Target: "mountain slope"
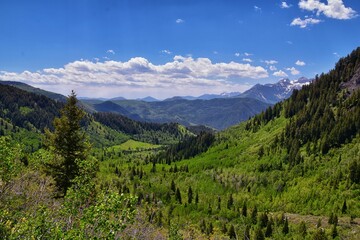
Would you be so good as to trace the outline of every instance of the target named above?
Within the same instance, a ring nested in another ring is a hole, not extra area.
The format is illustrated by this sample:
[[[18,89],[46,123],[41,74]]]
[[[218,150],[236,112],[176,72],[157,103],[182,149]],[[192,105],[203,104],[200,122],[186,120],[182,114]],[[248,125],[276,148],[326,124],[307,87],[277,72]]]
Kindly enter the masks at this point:
[[[42,89],[33,87],[27,84],[21,82],[9,81],[1,81],[0,79],[0,84],[12,86],[23,90],[29,92],[34,93],[39,95],[43,95],[54,100],[62,102],[65,102],[67,98],[64,96],[60,94],[55,93],[43,90]]]

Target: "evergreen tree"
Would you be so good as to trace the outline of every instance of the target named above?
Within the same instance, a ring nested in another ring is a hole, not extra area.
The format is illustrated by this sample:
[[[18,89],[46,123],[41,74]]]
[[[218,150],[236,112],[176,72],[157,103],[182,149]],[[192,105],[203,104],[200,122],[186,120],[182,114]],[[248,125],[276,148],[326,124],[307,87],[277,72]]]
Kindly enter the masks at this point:
[[[206,232],[206,223],[204,219],[202,219],[199,225],[201,232],[204,233]]]
[[[191,186],[189,186],[188,191],[188,203],[191,204],[192,203],[193,195],[192,189]]]
[[[264,240],[265,238],[265,237],[260,227],[259,227],[255,230],[255,234],[254,239],[257,240]]]
[[[342,212],[344,215],[347,211],[347,206],[346,201],[345,199],[342,207]]]
[[[316,240],[327,240],[327,238],[325,232],[322,228],[318,228],[320,229],[317,229],[316,233],[313,235],[313,239]]]
[[[174,194],[176,191],[176,186],[174,180],[172,180],[171,185],[171,189]]]
[[[65,195],[68,188],[72,185],[72,181],[79,173],[79,166],[80,162],[86,160],[90,147],[85,132],[81,129],[80,122],[85,115],[84,111],[77,107],[78,100],[74,91],[73,90],[68,98],[67,102],[61,111],[61,117],[54,119],[53,124],[55,129],[53,133],[49,129],[45,129],[46,137],[45,145],[54,153],[55,157],[54,161],[49,164],[50,169],[50,173],[54,178],[57,187],[62,194]]]
[[[232,207],[234,202],[232,194],[230,194],[227,204],[227,208],[230,209],[232,208],[230,207]]]
[[[331,231],[331,235],[333,239],[337,237],[338,235],[337,229],[337,225],[335,224],[334,224]]]
[[[177,202],[181,204],[182,202],[181,194],[179,188],[177,188],[176,191],[176,196],[175,194],[176,200],[179,201]]]
[[[230,239],[236,239],[237,238],[236,235],[235,229],[233,225],[231,225],[228,232],[228,235]]]
[[[266,213],[262,213],[259,218],[260,226],[262,228],[267,226],[268,221],[268,217]]]
[[[244,202],[242,209],[242,214],[245,218],[247,215],[247,209],[246,202]]]
[[[229,231],[228,230],[225,223],[223,223],[221,230],[222,233],[225,234]]]
[[[272,222],[270,221],[268,221],[267,224],[265,233],[265,237],[271,237],[273,232],[272,226]]]
[[[253,224],[256,224],[257,222],[257,207],[255,206],[251,213],[251,219]]]
[[[289,233],[289,231],[288,218],[285,218],[284,226],[283,227],[282,231],[285,235]]]

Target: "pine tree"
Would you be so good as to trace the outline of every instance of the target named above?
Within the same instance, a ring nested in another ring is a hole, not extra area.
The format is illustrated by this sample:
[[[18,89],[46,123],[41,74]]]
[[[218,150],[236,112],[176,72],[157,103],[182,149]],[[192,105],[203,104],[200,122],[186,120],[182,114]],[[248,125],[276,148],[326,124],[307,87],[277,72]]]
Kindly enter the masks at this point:
[[[289,233],[289,229],[288,220],[289,219],[285,218],[285,221],[282,231],[285,235]]]
[[[231,225],[228,232],[228,235],[230,239],[236,239],[236,234],[235,229],[233,225]]]
[[[264,240],[265,238],[263,233],[260,227],[259,227],[255,230],[255,234],[254,239],[257,240]]]
[[[50,150],[54,153],[55,157],[54,161],[49,164],[50,169],[49,172],[54,178],[57,187],[62,194],[65,195],[67,190],[72,184],[72,180],[79,175],[79,166],[80,162],[86,160],[90,147],[85,132],[81,129],[80,122],[85,115],[84,111],[77,107],[78,100],[74,91],[72,91],[64,107],[61,111],[61,117],[54,119],[53,124],[55,129],[53,133],[49,129],[45,129],[46,138],[45,143]]]
[[[255,206],[251,213],[251,219],[253,224],[256,224],[257,222],[257,207]]]
[[[242,214],[245,218],[247,215],[247,209],[246,202],[244,202],[242,209]]]
[[[265,233],[265,237],[271,237],[273,232],[272,225],[272,221],[268,221],[267,224]]]
[[[227,204],[227,208],[230,209],[232,208],[230,207],[232,207],[234,202],[232,194],[230,194]]]
[[[193,195],[192,189],[191,186],[189,186],[188,191],[188,203],[191,204],[192,203]]]
[[[344,215],[347,211],[347,206],[346,201],[345,199],[342,207],[342,212]]]
[[[176,186],[174,180],[172,180],[171,184],[171,188],[172,192],[174,192],[175,194],[176,190]]]
[[[338,235],[337,229],[337,225],[335,224],[334,224],[331,231],[331,235],[333,239],[337,237]]]
[[[177,188],[176,191],[176,200],[179,201],[177,202],[181,204],[182,202],[181,194],[179,188]]]

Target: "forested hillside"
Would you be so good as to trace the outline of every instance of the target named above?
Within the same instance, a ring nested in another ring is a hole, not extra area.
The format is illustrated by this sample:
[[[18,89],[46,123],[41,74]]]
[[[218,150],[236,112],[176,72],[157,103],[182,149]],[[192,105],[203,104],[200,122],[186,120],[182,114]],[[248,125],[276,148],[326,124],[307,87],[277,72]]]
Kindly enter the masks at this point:
[[[175,124],[160,125],[151,123],[136,122],[112,113],[96,113],[81,120],[66,121],[73,115],[62,109],[49,133],[42,136],[47,144],[38,150],[26,151],[26,142],[14,139],[12,128],[23,130],[22,124],[13,124],[9,109],[16,111],[22,107],[28,107],[32,111],[34,104],[9,107],[10,101],[2,109],[2,126],[6,126],[5,134],[0,139],[1,174],[0,189],[0,236],[4,239],[29,239],[33,238],[86,239],[359,239],[360,233],[360,92],[359,87],[360,65],[360,47],[346,57],[341,59],[330,72],[316,77],[312,83],[293,93],[289,99],[268,108],[248,121],[214,134],[199,131],[197,137],[182,126]],[[67,137],[60,138],[59,129],[68,130],[69,125],[75,127],[74,139],[83,151],[78,152],[70,147],[64,148],[55,141],[63,141]],[[81,116],[73,101],[66,104],[64,109],[72,109],[76,116]],[[58,176],[72,176],[65,185]],[[93,149],[89,147],[87,138],[93,141]]]

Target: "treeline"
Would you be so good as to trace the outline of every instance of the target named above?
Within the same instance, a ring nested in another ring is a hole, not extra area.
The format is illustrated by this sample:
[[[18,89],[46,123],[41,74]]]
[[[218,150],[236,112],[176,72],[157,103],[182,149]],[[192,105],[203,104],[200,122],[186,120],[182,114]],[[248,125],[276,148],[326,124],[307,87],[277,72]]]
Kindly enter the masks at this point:
[[[212,133],[202,132],[195,137],[189,137],[182,141],[176,144],[170,146],[164,151],[153,157],[152,161],[155,163],[163,163],[170,164],[173,162],[179,161],[183,159],[187,159],[195,156],[203,152],[206,152],[207,150],[212,144],[215,140],[215,136]]]
[[[13,123],[16,126],[28,129],[32,127],[32,126],[41,131],[46,127],[48,128],[52,128],[52,121],[55,117],[59,116],[59,110],[64,104],[53,100],[41,95],[30,93],[15,87],[0,84],[0,118],[6,119]]]

